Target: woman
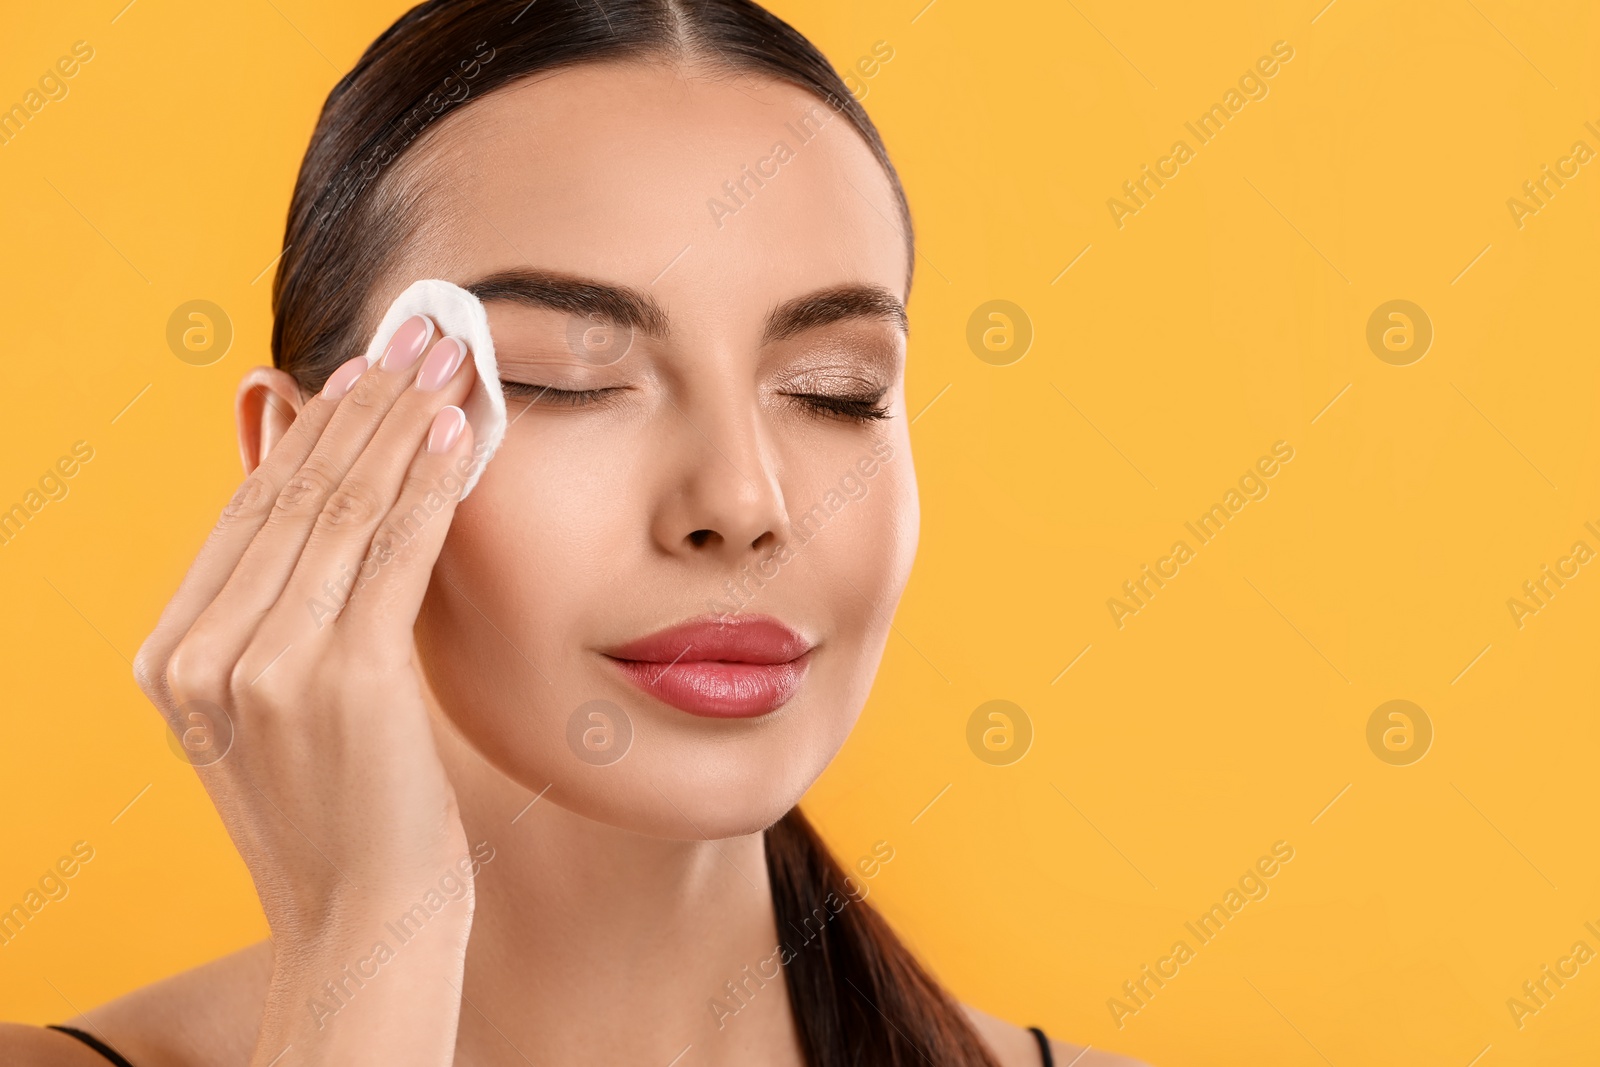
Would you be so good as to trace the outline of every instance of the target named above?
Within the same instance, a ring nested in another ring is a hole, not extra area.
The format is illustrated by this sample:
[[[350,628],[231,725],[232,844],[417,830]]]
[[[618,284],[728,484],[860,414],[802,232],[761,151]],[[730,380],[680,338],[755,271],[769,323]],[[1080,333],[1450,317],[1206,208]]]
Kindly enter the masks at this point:
[[[274,366],[247,373],[236,404],[247,477],[138,655],[139,683],[180,736],[210,730],[196,768],[254,877],[272,939],[113,1001],[57,1028],[0,1030],[0,1058],[38,1064],[783,1064],[1127,1064],[955,1005],[863,899],[872,856],[846,874],[794,806],[841,746],[866,699],[915,550],[919,518],[902,382],[913,249],[905,197],[875,129],[823,57],[788,25],[742,0],[431,0],[385,31],[329,97],[297,180],[274,293]],[[474,430],[460,410],[475,375],[464,345],[421,317],[405,323],[372,368],[358,355],[389,302],[415,278],[467,285],[487,307],[511,417],[503,444],[465,502],[459,475],[473,463]]]

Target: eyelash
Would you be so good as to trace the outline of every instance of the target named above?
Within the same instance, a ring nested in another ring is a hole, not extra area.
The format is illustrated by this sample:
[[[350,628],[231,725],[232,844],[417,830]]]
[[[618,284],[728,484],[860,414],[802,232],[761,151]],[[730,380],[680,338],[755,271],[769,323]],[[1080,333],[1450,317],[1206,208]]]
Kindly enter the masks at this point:
[[[865,423],[890,417],[889,408],[880,403],[887,390],[868,396],[835,396],[819,394],[784,394],[800,401],[815,411],[824,415]]]
[[[600,400],[609,395],[622,391],[624,387],[611,387],[589,390],[565,390],[525,383],[502,381],[502,386],[508,397],[520,397],[566,407],[581,407]]]
[[[890,410],[880,402],[887,390],[868,396],[836,396],[821,394],[792,393],[784,394],[799,401],[814,412],[827,416],[865,423],[890,417]],[[609,395],[624,391],[624,387],[611,387],[589,390],[564,390],[525,383],[502,381],[502,385],[508,396],[523,397],[563,407],[582,407],[601,400]]]

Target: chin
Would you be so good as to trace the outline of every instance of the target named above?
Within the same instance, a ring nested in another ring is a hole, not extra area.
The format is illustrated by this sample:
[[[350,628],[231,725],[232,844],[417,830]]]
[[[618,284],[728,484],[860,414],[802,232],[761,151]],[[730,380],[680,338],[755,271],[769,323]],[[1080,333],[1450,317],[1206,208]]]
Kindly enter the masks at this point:
[[[846,741],[872,682],[838,684],[824,663],[785,704],[761,716],[734,719],[694,716],[623,686],[595,688],[591,671],[575,671],[584,683],[552,673],[549,683],[534,673],[489,683],[482,651],[429,649],[420,645],[428,678],[445,717],[473,750],[510,781],[575,815],[629,832],[669,840],[723,839],[759,833],[783,817],[801,798]],[[527,693],[526,700],[507,701],[506,694]]]
[[[838,747],[830,742],[833,731],[812,730],[805,738],[786,737],[779,723],[716,724],[720,731],[706,731],[701,724],[678,724],[635,715],[633,739],[626,754],[611,764],[591,765],[573,757],[564,747],[553,751],[550,742],[506,745],[500,737],[475,738],[470,724],[458,724],[473,745],[509,777],[534,793],[550,786],[545,798],[573,814],[633,833],[671,840],[725,839],[762,832],[789,811],[826,767]]]

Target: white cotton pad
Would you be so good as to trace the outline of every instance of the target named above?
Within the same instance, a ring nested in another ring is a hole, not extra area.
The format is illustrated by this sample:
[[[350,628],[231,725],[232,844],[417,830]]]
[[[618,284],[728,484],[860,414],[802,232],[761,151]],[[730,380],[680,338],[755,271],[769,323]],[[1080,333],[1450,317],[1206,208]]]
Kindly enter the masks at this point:
[[[470,492],[503,439],[507,423],[506,408],[486,312],[478,297],[446,280],[429,279],[416,281],[393,301],[379,325],[365,356],[370,367],[380,359],[394,333],[409,318],[420,313],[431,318],[437,327],[433,343],[446,334],[465,342],[476,366],[476,380],[462,407],[474,433],[474,465],[465,479],[462,500]]]

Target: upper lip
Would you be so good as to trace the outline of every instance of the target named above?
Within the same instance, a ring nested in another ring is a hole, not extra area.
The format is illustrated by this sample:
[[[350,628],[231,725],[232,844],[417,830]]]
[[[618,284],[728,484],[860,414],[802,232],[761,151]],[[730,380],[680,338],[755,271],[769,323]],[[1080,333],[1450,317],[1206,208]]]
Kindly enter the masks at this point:
[[[716,615],[707,615],[686,621],[618,646],[602,651],[614,659],[664,663],[711,661],[762,664],[788,663],[806,653],[814,644],[776,618],[760,615],[727,617]]]

